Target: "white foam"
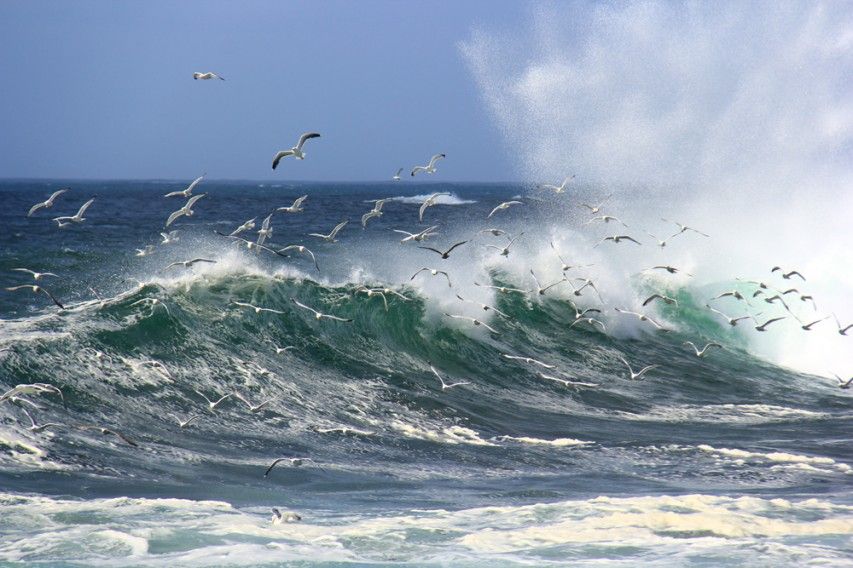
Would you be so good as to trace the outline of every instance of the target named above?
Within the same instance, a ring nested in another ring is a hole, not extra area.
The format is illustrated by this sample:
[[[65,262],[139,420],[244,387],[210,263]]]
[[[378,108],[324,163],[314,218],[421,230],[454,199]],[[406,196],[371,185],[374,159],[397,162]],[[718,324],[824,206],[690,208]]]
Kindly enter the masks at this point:
[[[531,437],[515,437],[506,435],[495,438],[500,441],[511,441],[525,444],[538,445],[547,445],[557,447],[564,447],[581,446],[594,444],[594,442],[580,440],[569,438],[558,438],[550,440]]]
[[[748,461],[766,461],[778,463],[803,464],[807,464],[811,466],[828,466],[822,470],[831,469],[844,473],[852,473],[853,469],[847,464],[840,462],[828,457],[816,456],[810,456],[780,452],[772,452],[766,453],[749,451],[745,450],[728,448],[717,448],[703,444],[696,447],[700,450],[743,462]]]

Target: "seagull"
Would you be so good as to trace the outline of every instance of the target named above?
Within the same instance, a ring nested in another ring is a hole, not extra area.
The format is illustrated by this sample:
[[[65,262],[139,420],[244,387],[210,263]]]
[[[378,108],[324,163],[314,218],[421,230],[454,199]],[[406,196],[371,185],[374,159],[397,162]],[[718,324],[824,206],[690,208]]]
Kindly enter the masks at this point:
[[[333,243],[337,242],[336,237],[338,233],[348,222],[348,220],[345,220],[334,227],[332,231],[327,235],[316,233],[309,233],[308,236],[312,236],[320,238],[329,243]]]
[[[500,229],[494,228],[490,228],[479,231],[479,233],[489,233],[493,235],[494,236],[501,236],[507,234],[506,231]]]
[[[285,312],[273,309],[260,307],[253,305],[253,304],[235,301],[231,301],[235,305],[247,309],[253,310],[256,314],[260,314],[263,312],[268,312],[282,315],[286,313]]]
[[[419,221],[422,222],[423,220],[423,216],[427,208],[433,206],[437,204],[437,199],[442,196],[448,196],[452,195],[448,192],[437,192],[427,197],[421,205],[419,209]]]
[[[475,281],[474,284],[475,286],[497,290],[498,292],[502,293],[517,292],[522,293],[526,293],[529,291],[525,290],[516,288],[500,286],[488,285],[482,285]]]
[[[54,273],[48,272],[41,273],[25,268],[13,268],[12,271],[24,272],[32,275],[34,280],[37,281],[41,279],[42,277],[47,276],[58,277],[58,275]]]
[[[138,447],[138,444],[125,436],[119,432],[108,428],[97,425],[81,425],[77,427],[82,430],[87,430],[96,431],[104,435],[111,435],[117,437],[127,444],[134,447]]]
[[[659,239],[660,238],[646,231],[646,234],[651,237],[656,241],[656,245],[662,249],[667,246],[667,241],[677,235],[672,235],[663,240]]]
[[[184,206],[178,210],[170,214],[167,220],[165,227],[169,227],[176,219],[182,216],[191,217],[195,212],[191,209],[197,201],[205,196],[207,194],[200,194],[190,198]]]
[[[853,377],[852,377],[846,381],[843,380],[838,374],[834,375],[837,379],[839,384],[838,383],[839,388],[844,389],[846,390],[851,388],[851,384],[853,384]]]
[[[444,315],[451,318],[456,319],[460,319],[469,321],[475,326],[481,326],[481,325],[493,333],[498,334],[499,332],[493,328],[486,324],[475,318],[466,316],[449,314],[445,312]]]
[[[53,385],[45,383],[32,383],[30,384],[19,384],[9,390],[0,397],[0,402],[13,399],[20,395],[41,394],[58,394],[65,407],[65,400],[61,390],[57,387]]]
[[[142,249],[136,249],[135,248],[136,252],[135,256],[139,257],[143,257],[147,256],[151,254],[157,249],[152,245],[148,245]]]
[[[564,192],[569,184],[575,177],[575,174],[565,178],[559,187],[558,186],[547,184],[543,184],[541,187],[544,189],[548,189],[553,190],[555,194],[559,194]]]
[[[487,248],[492,248],[499,251],[500,256],[508,257],[510,251],[509,250],[510,246],[520,237],[525,233],[522,232],[517,235],[509,240],[508,244],[504,247],[500,247],[493,245],[486,245]]]
[[[275,347],[276,354],[279,354],[286,353],[291,350],[295,350],[298,348],[295,346],[290,346],[280,347],[274,344],[273,345],[274,349]]]
[[[772,318],[768,320],[763,324],[755,326],[755,329],[760,332],[766,331],[766,327],[774,322],[786,319],[786,316],[782,316],[780,317]],[[753,319],[757,325],[759,323],[754,317]]]
[[[623,240],[631,241],[638,245],[641,245],[641,243],[635,239],[627,235],[616,235],[612,236],[605,237],[592,248],[598,247],[602,243],[608,241],[612,241],[617,244]]]
[[[192,192],[199,183],[203,180],[206,175],[206,173],[200,176],[191,182],[187,188],[181,191],[177,191],[166,194],[164,197],[179,197],[188,198],[192,196]]]
[[[486,218],[491,218],[496,212],[507,209],[513,205],[520,205],[524,204],[520,201],[509,201],[501,203],[492,210]]]
[[[251,403],[250,401],[238,392],[234,391],[234,397],[240,400],[247,405],[248,408],[251,413],[255,413],[259,412],[273,401],[273,399],[267,400],[256,405]]]
[[[602,221],[606,224],[612,221],[618,222],[628,229],[628,225],[616,217],[608,215],[601,215],[603,216],[594,217],[583,224],[590,224],[596,221]]]
[[[91,198],[81,206],[77,213],[73,216],[62,216],[52,219],[62,226],[64,221],[71,223],[81,223],[86,220],[83,216],[85,212],[93,202],[94,202],[95,198]]]
[[[248,250],[264,250],[273,254],[283,257],[287,257],[287,255],[283,254],[264,245],[262,245],[239,236],[235,236],[227,235],[218,231],[214,231],[215,234],[225,237],[233,239],[237,242],[242,242],[246,244]]]
[[[291,467],[298,467],[303,465],[307,462],[315,462],[311,458],[303,457],[282,457],[274,460],[264,473],[264,478],[268,477],[269,473],[280,463],[285,461],[289,461]]]
[[[571,307],[575,310],[575,315],[574,320],[578,320],[590,313],[602,313],[601,309],[593,308],[586,308],[582,311],[578,309],[575,305],[570,302]]]
[[[661,220],[674,223],[680,230],[675,234],[680,234],[688,231],[692,231],[706,237],[710,237],[710,235],[697,230],[693,228],[678,222],[674,221],[670,221],[662,218]]]
[[[448,384],[446,383],[438,372],[434,367],[431,362],[428,362],[430,369],[434,375],[438,378],[440,382],[442,387],[442,391],[458,386],[467,385],[472,384],[469,382],[459,382]]]
[[[721,344],[714,342],[709,342],[702,348],[697,347],[693,342],[689,341],[685,341],[684,344],[692,347],[695,352],[697,357],[702,358],[707,354],[709,349],[715,347],[722,348]]]
[[[163,238],[160,244],[164,245],[173,243],[179,241],[179,239],[177,236],[178,231],[174,230],[167,233],[161,232],[160,235]]]
[[[847,335],[847,331],[853,328],[853,324],[850,324],[845,327],[843,327],[835,314],[833,314],[833,317],[837,325],[839,334],[845,336]]]
[[[625,364],[629,371],[631,380],[637,380],[643,377],[644,374],[651,370],[660,366],[661,365],[649,365],[643,368],[638,372],[634,372],[631,366],[622,356],[617,357]]]
[[[258,230],[258,238],[256,242],[257,245],[263,245],[267,238],[271,236],[273,232],[273,230],[270,226],[272,215],[272,213],[263,220],[261,229]]]
[[[576,281],[583,282],[583,285],[579,288],[575,288],[574,284],[572,284],[570,280],[566,279],[566,280],[572,288],[574,295],[579,297],[582,296],[582,292],[585,288],[590,287],[595,291],[598,296],[600,301],[604,302],[599,292],[592,280],[588,279],[580,278],[575,278]]]
[[[301,135],[296,145],[289,150],[283,150],[276,153],[273,160],[272,169],[275,170],[281,159],[288,156],[292,156],[300,160],[304,159],[305,154],[302,150],[303,145],[307,140],[320,137],[320,134],[315,132],[309,132]]]
[[[799,277],[803,281],[807,281],[802,274],[796,270],[786,271],[779,266],[775,266],[771,269],[771,273],[779,271],[782,276],[782,278],[787,280],[791,278],[791,277],[795,275]]]
[[[678,304],[677,300],[668,296],[660,294],[655,293],[650,296],[645,300],[643,301],[642,306],[645,306],[650,303],[655,299],[659,299],[666,303],[666,304],[673,305],[673,304],[677,306]]]
[[[317,271],[320,272],[319,266],[318,266],[316,258],[313,252],[306,247],[302,245],[289,245],[279,249],[278,254],[282,254],[290,250],[294,250],[302,254],[307,254],[311,257]]]
[[[225,79],[217,74],[212,72],[193,72],[193,80],[202,80],[219,79],[224,81]]]
[[[322,313],[308,306],[301,303],[295,299],[291,298],[292,303],[303,309],[313,312],[316,320],[328,319],[342,322],[349,323],[353,321],[352,319],[343,318],[327,314]]]
[[[272,508],[271,510],[273,514],[271,520],[272,524],[275,525],[281,524],[283,522],[294,522],[299,521],[303,518],[295,512],[289,512],[283,513],[276,508]]]
[[[442,259],[448,259],[451,252],[456,248],[470,241],[465,241],[457,242],[445,251],[441,251],[431,247],[419,246],[418,248],[432,251],[440,255]]]
[[[636,316],[639,320],[645,322],[647,321],[652,324],[657,328],[663,331],[670,331],[651,318],[641,313],[625,310],[617,307],[613,309],[619,313]]]
[[[797,318],[796,318],[799,322],[801,324],[801,328],[806,331],[811,331],[812,327],[818,323],[819,323],[827,319],[831,316],[826,316],[824,317],[806,324]]]
[[[230,237],[236,236],[243,232],[254,229],[256,225],[255,221],[258,218],[253,218],[246,221],[229,234]]]
[[[276,209],[277,212],[294,213],[299,213],[304,211],[303,202],[307,199],[308,195],[306,194],[294,200],[293,204],[288,207],[280,207]]]
[[[594,265],[592,264],[586,265],[580,266],[582,265],[570,265],[566,263],[556,247],[553,241],[550,241],[550,246],[554,251],[561,263],[561,271],[565,272],[575,267],[589,267]]]
[[[507,359],[512,360],[517,360],[522,361],[526,363],[540,366],[547,369],[555,369],[556,366],[539,361],[529,357],[520,356],[516,356],[502,353],[501,356]]]
[[[64,193],[68,191],[68,189],[60,189],[60,190],[53,192],[47,200],[43,202],[38,203],[32,206],[29,210],[27,217],[30,217],[34,213],[40,209],[44,208],[48,208],[52,207],[56,198]]]
[[[675,267],[667,265],[659,265],[649,268],[645,269],[642,271],[660,270],[664,270],[670,274],[676,274],[682,271]],[[692,277],[693,275],[685,272],[686,275]]]
[[[711,299],[714,300],[720,299],[726,297],[732,297],[738,300],[746,302],[748,305],[748,301],[738,290],[731,290],[733,291],[724,292]]]
[[[426,166],[417,166],[413,168],[411,172],[411,176],[413,177],[419,172],[424,172],[430,174],[434,174],[436,170],[435,166],[437,161],[446,157],[444,153],[434,155]]]
[[[385,311],[388,311],[388,304],[387,299],[384,293],[384,289],[372,289],[365,286],[361,286],[355,290],[354,294],[362,293],[367,295],[368,298],[373,298],[371,297],[377,296],[381,297],[383,301]]]
[[[153,314],[155,307],[159,305],[163,307],[166,311],[169,316],[171,317],[170,311],[167,305],[157,298],[143,298],[130,304],[130,306],[134,306],[142,304],[149,305],[151,308],[151,312],[149,316]]]
[[[434,236],[438,233],[432,232],[439,226],[432,226],[418,233],[412,233],[405,231],[401,230],[393,229],[393,232],[395,232],[406,235],[408,235],[399,242],[404,243],[410,241],[421,242],[425,240],[430,236]]]
[[[373,209],[362,216],[362,225],[365,229],[368,221],[373,218],[380,217],[384,214],[381,210]]]
[[[199,415],[195,415],[191,416],[185,420],[181,420],[177,415],[171,415],[177,422],[180,428],[183,429],[189,426],[191,422],[199,418]]]
[[[35,420],[32,415],[28,412],[26,408],[22,407],[21,408],[31,422],[31,426],[27,430],[37,433],[39,433],[49,428],[54,427],[62,427],[65,425],[51,422],[40,424],[42,425],[37,424]]]
[[[491,310],[504,318],[508,318],[509,316],[503,312],[492,306],[482,303],[477,302],[472,300],[467,300],[460,295],[456,293],[456,297],[461,301],[474,304],[478,306],[485,311]]]
[[[233,393],[228,393],[224,395],[214,402],[198,390],[194,390],[195,393],[204,398],[208,405],[210,412],[214,411],[218,406],[233,395]]]
[[[596,325],[601,326],[602,332],[606,333],[606,327],[604,323],[592,317],[586,318],[580,318],[575,320],[569,327],[571,328],[580,323],[586,323],[594,327]]]
[[[596,388],[600,386],[599,384],[576,381],[573,381],[548,375],[540,372],[538,376],[543,379],[558,382],[568,387],[581,388]]]
[[[540,283],[533,270],[530,268],[530,273],[533,278],[536,285],[536,291],[540,295],[544,295],[549,289],[561,284],[568,282],[564,274],[563,278],[555,282],[544,287],[542,287]]]
[[[580,207],[584,207],[588,208],[593,215],[597,215],[600,211],[603,206],[612,196],[612,194],[606,197],[599,205],[593,206],[586,204],[581,204]]]
[[[200,258],[196,258],[190,260],[184,261],[180,261],[174,262],[165,267],[164,271],[165,270],[174,266],[181,266],[185,268],[192,268],[193,265],[197,263],[217,263],[217,261],[208,259]]]
[[[788,312],[791,313],[791,311],[789,307],[782,296],[778,294],[769,297],[764,300],[767,303],[773,304],[777,301],[781,303]]]
[[[37,294],[40,292],[42,292],[48,296],[60,309],[64,309],[64,307],[49,291],[44,288],[37,285],[19,285],[17,286],[4,288],[8,291],[16,291],[22,289],[30,289],[33,293]]]
[[[431,268],[423,267],[413,274],[409,281],[413,281],[416,276],[425,271],[430,273],[432,276],[436,276],[439,274],[443,275],[447,279],[448,287],[452,287],[451,281],[448,273],[444,271]]]
[[[404,168],[403,169],[402,167],[398,169],[396,173],[392,178],[393,181],[400,181],[401,179],[401,174]]]

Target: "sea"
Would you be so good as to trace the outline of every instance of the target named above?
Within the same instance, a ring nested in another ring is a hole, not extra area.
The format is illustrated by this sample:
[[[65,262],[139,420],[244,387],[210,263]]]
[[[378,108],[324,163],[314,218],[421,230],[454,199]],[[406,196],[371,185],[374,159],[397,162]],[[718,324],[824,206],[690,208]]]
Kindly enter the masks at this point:
[[[0,566],[773,566],[853,566],[853,398],[831,375],[809,371],[774,356],[773,342],[832,341],[853,349],[831,318],[805,332],[795,320],[813,315],[812,303],[786,294],[786,305],[766,301],[755,282],[808,289],[808,282],[788,281],[761,263],[749,274],[722,271],[721,228],[683,219],[708,237],[643,211],[652,190],[623,191],[578,182],[560,194],[523,184],[434,183],[422,182],[318,183],[203,180],[192,193],[206,195],[165,231],[165,219],[186,200],[163,195],[186,188],[188,181],[8,180],[0,182],[0,279],[3,289],[35,282],[22,268],[55,273],[38,281],[63,307],[41,292],[0,290],[0,396],[20,384],[47,383],[62,392],[25,393],[0,401]],[[252,242],[269,214],[268,250],[248,249],[244,241],[225,236],[253,217],[256,226],[239,234]],[[51,218],[72,214],[93,196],[83,221],[61,229]],[[26,216],[31,206],[64,187],[53,206]],[[348,220],[334,243],[311,237]],[[376,199],[386,199],[379,217],[360,223]],[[275,212],[305,194],[304,212]],[[687,343],[719,343],[699,358]],[[429,228],[436,234],[419,243],[402,238]],[[419,206],[434,192],[441,194],[419,221]],[[706,251],[715,251],[714,272],[702,271]],[[731,317],[751,315],[733,327],[707,305]],[[758,332],[755,325],[774,316],[787,318]],[[641,243],[602,240],[614,235],[628,235]],[[346,321],[321,318],[295,302]],[[713,297],[737,289],[745,299]],[[422,246],[443,251],[461,242],[446,258]],[[655,365],[637,380],[628,372]],[[660,248],[647,233],[669,240]],[[192,267],[170,264],[200,258]],[[504,201],[520,202],[491,214]],[[822,313],[850,307],[823,305]],[[175,230],[168,244],[159,234]]]

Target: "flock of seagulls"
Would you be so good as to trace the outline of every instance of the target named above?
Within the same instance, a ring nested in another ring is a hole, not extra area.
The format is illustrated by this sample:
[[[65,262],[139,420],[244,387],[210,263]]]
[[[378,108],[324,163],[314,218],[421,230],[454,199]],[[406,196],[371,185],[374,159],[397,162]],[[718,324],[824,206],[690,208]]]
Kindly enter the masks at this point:
[[[786,319],[796,319],[806,333],[832,317],[840,335],[846,336],[853,324],[843,326],[833,314],[803,321],[787,303],[786,298],[816,307],[813,296],[796,288],[785,289],[762,281],[742,280],[743,288],[721,293],[707,301],[705,308],[733,327],[749,319],[757,332],[766,332]],[[583,325],[588,333],[607,333],[607,327],[601,317],[606,311],[650,325],[657,332],[671,331],[664,324],[645,313],[619,306],[607,307],[592,278],[568,276],[590,266],[566,263],[554,243],[550,242],[562,277],[552,282],[541,282],[533,269],[529,271],[534,287],[472,283],[478,287],[490,289],[501,295],[507,294],[540,297],[561,286],[575,298],[594,294],[600,305],[584,307],[568,302],[574,313],[567,323],[569,328]],[[302,214],[309,195],[302,195],[290,205],[278,207],[263,219],[255,237],[247,239],[257,227],[257,217],[246,220],[229,233],[215,232],[257,254],[264,252],[287,258],[299,254],[309,258],[319,273],[320,269],[315,253],[302,244],[272,245],[274,215]],[[30,423],[28,430],[37,432],[64,427],[54,422],[39,424],[31,412],[37,406],[26,397],[56,395],[65,403],[63,393],[58,387],[45,383],[18,384],[0,396],[0,401],[19,404]],[[178,230],[168,230],[181,217],[192,217],[197,203],[208,194],[193,194],[206,177],[204,173],[182,190],[168,193],[163,197],[187,199],[184,205],[170,214],[163,225],[161,246],[179,241]],[[574,380],[555,372],[556,366],[524,355],[501,353],[502,359],[549,372],[538,371],[539,378],[573,388],[599,388],[599,384]],[[233,398],[242,402],[250,413],[261,413],[273,403],[272,399],[255,402],[237,391],[209,397],[196,389],[208,412],[213,412]],[[524,232],[513,235],[498,227],[489,227],[477,233],[506,240],[501,244],[487,244],[497,257],[507,258]],[[611,196],[596,204],[579,203],[591,216],[582,224],[607,226],[614,222],[629,230],[628,225],[617,217],[603,212]],[[295,145],[274,155],[271,169],[276,170],[283,158],[305,159],[305,142],[322,136],[316,132],[306,132],[299,137]],[[327,313],[291,297],[292,304],[318,322],[353,323],[353,319]],[[352,293],[382,298],[385,311],[389,309],[389,296],[410,302],[410,297],[391,287],[373,288],[360,286]],[[432,225],[414,232],[392,229],[402,236],[399,244],[422,243],[438,235],[439,225]],[[419,245],[415,247],[434,254],[437,261],[447,261],[460,246],[472,247],[473,237],[442,247]],[[677,231],[663,239],[646,232],[654,241],[654,245],[663,249],[671,240],[691,233],[706,238],[711,236],[683,223],[661,220],[676,225]],[[642,365],[637,371],[633,364],[620,354],[615,357],[625,366],[628,380],[641,381],[662,365],[656,363]],[[499,335],[500,330],[479,318],[444,311],[445,318]],[[74,215],[53,218],[60,229],[87,221],[84,216],[94,201],[94,196],[82,204]],[[138,444],[113,428],[83,423],[78,429],[112,437],[135,448]],[[37,295],[42,294],[64,311],[64,305],[42,285],[28,283],[5,288],[10,292],[29,291]],[[424,266],[411,275],[409,282],[422,274],[443,279],[449,288],[454,288],[454,279],[447,269]],[[474,304],[488,317],[493,314],[502,320],[510,320],[509,316],[495,306],[467,299],[457,292],[455,296],[461,304]],[[285,311],[232,300],[236,308],[250,314],[285,316]],[[344,218],[327,233],[307,234],[329,245],[336,244],[349,221]],[[640,238],[626,233],[602,237],[592,248],[608,243],[644,246]],[[448,381],[430,361],[426,364],[437,380],[442,392],[471,385],[470,381]],[[702,347],[692,341],[683,341],[697,358],[704,359],[715,350],[726,349],[718,342],[707,342]],[[391,198],[373,200],[373,207],[361,217],[361,226],[366,230],[370,221],[383,216],[383,208]],[[27,217],[52,207],[70,189],[64,188],[52,193],[47,200],[34,204],[27,213]],[[280,464],[297,467],[313,461],[309,458],[286,456],[275,459],[263,474],[265,478]],[[652,294],[641,303],[644,308],[656,301],[678,310],[678,300],[662,290]],[[807,282],[799,270],[773,266],[769,273],[786,281]],[[496,204],[487,215],[486,220],[499,219],[505,210],[526,205],[520,198]],[[448,192],[437,192],[425,198],[418,208],[418,222],[423,223],[425,215]],[[216,260],[198,257],[170,263],[163,270],[177,267],[190,270],[199,264],[215,264]],[[426,165],[413,167],[411,175],[436,173],[438,161],[447,157],[444,153],[434,154]],[[747,314],[729,315],[711,303],[723,301],[736,302],[747,306]],[[661,264],[645,269],[641,273],[693,276],[677,267]],[[60,277],[54,273],[15,267],[14,272],[28,275],[34,282]],[[565,194],[575,176],[568,176],[558,185],[541,185],[542,190]],[[195,414],[185,418],[171,416],[180,429],[190,428],[202,415]],[[157,298],[145,298],[136,302],[154,308],[169,308]],[[225,79],[212,71],[192,74],[195,80]],[[273,509],[273,523],[298,520]],[[844,380],[836,375],[840,389],[850,389],[853,379]],[[765,310],[781,307],[787,312],[783,315],[765,315]],[[286,353],[296,348],[274,346],[276,354]],[[153,246],[137,250],[138,257],[152,253]],[[151,365],[166,374],[163,364],[152,360]],[[403,168],[399,168],[391,180],[400,181]],[[763,310],[755,312],[752,302],[762,303]]]

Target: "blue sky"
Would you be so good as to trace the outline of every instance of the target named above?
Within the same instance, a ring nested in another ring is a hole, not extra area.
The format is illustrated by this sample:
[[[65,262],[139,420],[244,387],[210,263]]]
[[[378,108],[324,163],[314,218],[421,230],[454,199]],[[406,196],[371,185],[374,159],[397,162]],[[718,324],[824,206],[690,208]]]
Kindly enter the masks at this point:
[[[457,46],[481,25],[511,33],[529,19],[528,8],[519,3],[466,1],[397,2],[381,1],[281,2],[119,2],[111,1],[59,2],[4,0],[0,5],[0,177],[87,178],[192,178],[206,171],[211,178],[254,179],[347,180],[387,179],[398,168],[424,162],[439,150],[449,155],[441,169],[441,179],[497,181],[516,179],[499,132],[486,111],[478,87]],[[324,137],[309,143],[305,162],[286,161],[275,173],[269,168],[274,151],[291,146],[302,131],[318,130]],[[192,81],[191,72],[211,70],[222,74],[227,81]]]

